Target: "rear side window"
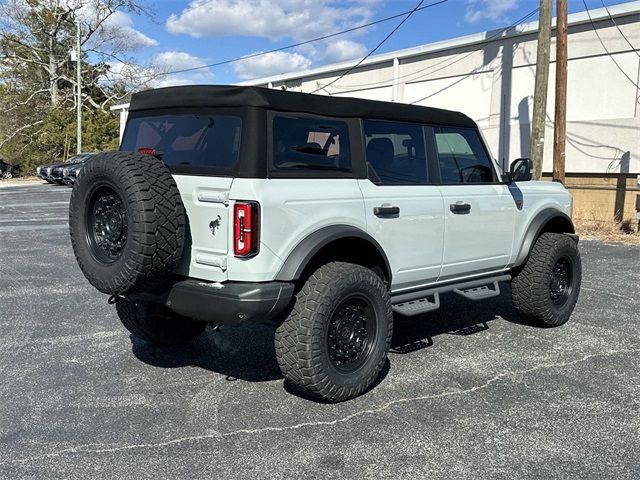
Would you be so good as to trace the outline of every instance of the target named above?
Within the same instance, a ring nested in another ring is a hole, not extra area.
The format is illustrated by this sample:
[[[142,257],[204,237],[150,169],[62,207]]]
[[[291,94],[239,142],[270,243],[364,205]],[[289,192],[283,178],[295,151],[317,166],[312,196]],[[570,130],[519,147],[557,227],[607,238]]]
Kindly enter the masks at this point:
[[[495,181],[495,174],[492,163],[480,139],[478,132],[473,129],[440,127],[435,129],[435,137],[442,184],[476,183],[491,183]]]
[[[165,115],[129,118],[120,149],[124,151],[136,151],[140,148],[152,148],[162,153],[162,161],[169,166],[201,166],[233,169],[238,162],[241,140],[242,121],[240,117],[225,115]]]
[[[366,120],[363,123],[366,146],[366,160],[373,169],[382,185],[397,184],[427,184],[427,169],[423,129],[422,125]]]
[[[277,116],[273,120],[273,167],[277,170],[320,170],[351,171],[351,161],[349,145],[348,128],[346,122],[316,118],[297,118]]]

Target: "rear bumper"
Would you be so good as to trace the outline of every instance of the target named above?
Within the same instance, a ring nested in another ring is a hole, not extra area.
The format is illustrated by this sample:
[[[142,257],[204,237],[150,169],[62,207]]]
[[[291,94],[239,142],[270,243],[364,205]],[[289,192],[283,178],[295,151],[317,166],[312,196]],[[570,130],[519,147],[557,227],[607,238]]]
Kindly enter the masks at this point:
[[[285,309],[293,297],[294,287],[293,283],[283,282],[250,283],[244,282],[211,283],[193,279],[187,279],[176,282],[164,295],[151,298],[140,297],[140,301],[151,301],[155,303],[162,303],[177,314],[218,325],[234,325],[263,323],[272,319]]]

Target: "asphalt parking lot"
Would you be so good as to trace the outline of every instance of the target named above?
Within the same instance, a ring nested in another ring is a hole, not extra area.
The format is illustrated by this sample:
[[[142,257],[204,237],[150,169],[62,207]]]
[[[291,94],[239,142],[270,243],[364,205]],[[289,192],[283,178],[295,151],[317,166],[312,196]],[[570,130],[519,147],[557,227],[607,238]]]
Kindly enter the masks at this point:
[[[89,286],[75,263],[67,232],[68,188],[39,185],[0,188],[0,478],[220,478],[640,478],[640,247],[608,245],[596,242],[581,242],[584,270],[583,291],[571,322],[557,329],[538,329],[521,324],[511,307],[508,288],[497,301],[475,303],[451,296],[444,297],[442,310],[419,318],[397,318],[392,351],[380,385],[360,398],[337,405],[321,404],[293,395],[286,389],[274,359],[272,328],[263,327],[210,330],[188,347],[163,349],[147,346],[125,332],[107,298]]]

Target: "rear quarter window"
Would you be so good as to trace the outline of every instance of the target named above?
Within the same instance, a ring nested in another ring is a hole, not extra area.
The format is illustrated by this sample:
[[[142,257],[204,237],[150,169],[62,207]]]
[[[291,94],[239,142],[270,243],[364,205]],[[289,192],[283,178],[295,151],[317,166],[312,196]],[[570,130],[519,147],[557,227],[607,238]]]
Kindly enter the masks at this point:
[[[307,117],[274,116],[272,125],[273,161],[273,171],[286,171],[290,172],[315,170],[322,171],[347,172],[351,171],[351,159],[349,141],[349,131],[347,123],[337,120]]]
[[[136,151],[141,148],[151,148],[161,152],[163,162],[169,166],[204,167],[217,167],[223,169],[233,169],[238,162],[241,143],[242,121],[240,117],[228,115],[162,115],[129,118],[120,149],[124,151]]]

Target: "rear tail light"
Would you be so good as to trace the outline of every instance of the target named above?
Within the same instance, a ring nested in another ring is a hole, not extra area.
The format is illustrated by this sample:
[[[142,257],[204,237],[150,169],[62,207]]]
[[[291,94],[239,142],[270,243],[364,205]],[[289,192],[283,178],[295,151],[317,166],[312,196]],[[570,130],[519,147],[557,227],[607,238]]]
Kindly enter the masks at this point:
[[[240,201],[235,203],[234,210],[234,254],[238,257],[249,257],[257,254],[259,245],[259,204],[256,202],[244,202]]]

